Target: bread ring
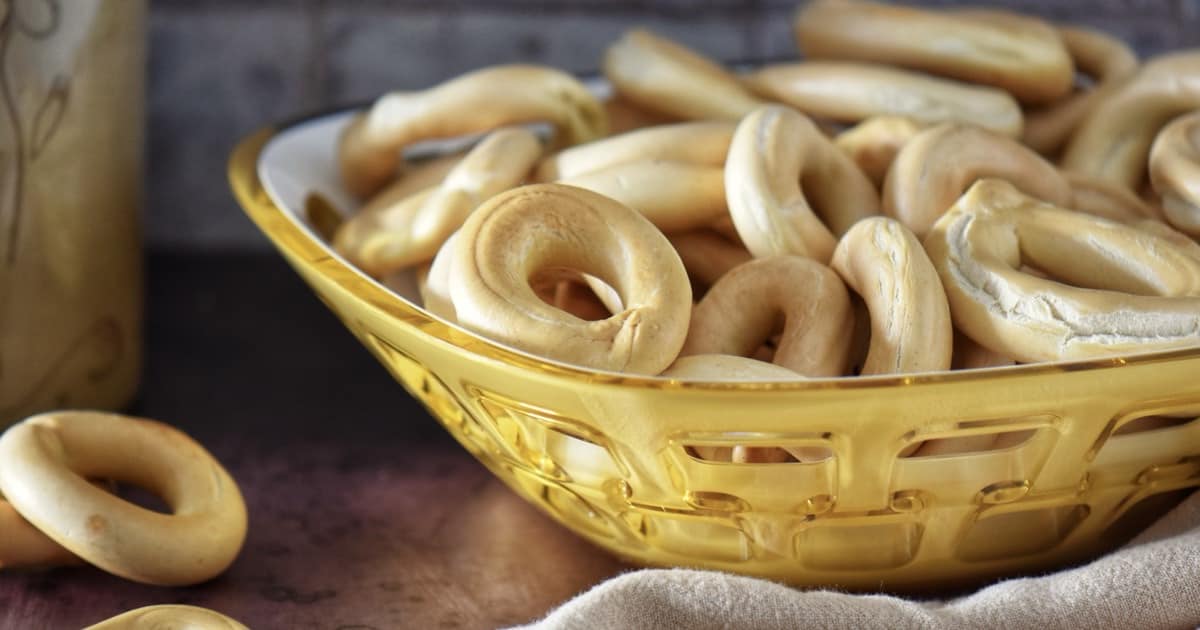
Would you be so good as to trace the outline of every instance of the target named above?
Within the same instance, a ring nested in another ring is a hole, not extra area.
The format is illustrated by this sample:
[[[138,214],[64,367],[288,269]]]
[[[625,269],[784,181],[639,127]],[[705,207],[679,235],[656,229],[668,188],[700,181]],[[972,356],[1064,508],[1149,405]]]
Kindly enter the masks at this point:
[[[492,339],[557,360],[598,369],[655,375],[673,363],[686,337],[691,308],[691,290],[681,261],[665,237],[640,214],[606,197],[585,190],[558,184],[538,184],[511,190],[492,198],[477,210],[462,228],[454,252],[450,293],[461,324]],[[584,321],[540,301],[527,281],[544,268],[565,268],[596,276],[615,289],[626,309],[602,321]]]
[[[1165,217],[1174,227],[1200,239],[1200,107],[1196,112],[1179,118],[1168,125],[1158,134],[1151,151],[1149,164],[1151,181],[1155,190],[1162,198]]]
[[[464,154],[451,154],[416,162],[405,161],[400,168],[398,177],[370,199],[367,206],[384,207],[396,204],[428,188],[441,184],[449,172],[464,159]]]
[[[1099,103],[1082,121],[1068,143],[1061,163],[1065,169],[1138,190],[1145,179],[1149,153],[1156,134],[1173,118],[1200,108],[1200,49],[1163,56],[1150,60]]]
[[[720,278],[731,269],[753,258],[746,249],[713,230],[695,230],[668,235],[668,239],[675,248],[685,268],[692,283],[694,296],[700,296]]]
[[[818,0],[810,3],[798,13],[794,24],[797,41],[804,56],[811,59],[842,59],[891,64],[1004,89],[1024,103],[1046,103],[1055,101],[1070,91],[1074,78],[1072,60],[1056,30],[1039,19],[989,10],[989,20],[951,12],[887,5],[871,2],[848,2],[836,0]],[[1005,20],[994,17],[1003,13]]]
[[[423,91],[390,93],[380,98],[366,113],[356,116],[341,135],[338,151],[338,162],[342,181],[348,191],[362,199],[370,196],[394,176],[401,149],[422,140],[463,136],[487,131],[510,124],[545,121],[556,126],[560,145],[569,145],[588,141],[606,134],[607,122],[603,107],[585,86],[569,74],[551,68],[522,65],[507,65],[487,68],[468,73]]]
[[[861,123],[840,133],[835,139],[836,146],[848,155],[872,181],[877,187],[881,187],[888,171],[897,153],[913,137],[922,130],[922,126],[908,118],[900,116],[876,116],[865,120]]]
[[[715,283],[694,310],[690,329],[681,356],[720,354],[749,356],[781,326],[783,330],[773,362],[804,376],[815,377],[843,376],[847,368],[852,314],[848,292],[836,273],[818,262],[800,256],[778,256],[752,260],[729,271]]]
[[[143,607],[129,611],[84,629],[85,630],[167,630],[171,629],[188,630],[249,630],[246,626],[235,620],[215,611],[193,606],[169,604]]]
[[[618,164],[596,171],[561,180],[560,183],[586,189],[611,198],[641,213],[663,232],[671,232],[705,227],[728,213],[723,168],[715,166],[701,166],[679,162],[651,161],[638,161]]]
[[[923,131],[910,140],[898,153],[886,178],[883,190],[883,208],[885,213],[899,220],[919,237],[923,237],[968,187],[980,178],[995,177],[1011,181],[1025,192],[1058,206],[1069,206],[1072,193],[1070,185],[1054,166],[1037,154],[1012,139],[970,126],[946,123]]]
[[[955,324],[971,338],[990,349],[1023,362],[1076,359],[1190,346],[1200,341],[1200,261],[1167,240],[1132,227],[1045,204],[1023,194],[1006,181],[983,180],[975,184],[933,228],[924,244],[945,286]],[[1038,278],[1017,270],[1023,262],[1063,281]]]
[[[235,558],[245,538],[247,518],[244,502],[235,481],[205,449],[181,432],[163,423],[98,412],[77,411],[40,414],[11,427],[0,439],[0,491],[32,525],[81,558],[109,572],[141,583],[173,586],[204,582],[225,570]],[[172,514],[158,513],[130,504],[91,485],[85,478],[109,478],[138,485],[157,494],[172,508]]]
[[[27,521],[6,501],[0,498],[0,569],[56,566],[81,562],[79,558],[39,531]]]
[[[764,106],[747,115],[739,124],[730,146],[725,169],[725,184],[729,210],[738,233],[750,252],[758,258],[779,255],[801,255],[827,262],[836,243],[834,234],[844,234],[856,220],[879,213],[879,196],[871,182],[853,162],[824,136],[806,116],[784,106]],[[810,196],[825,222],[815,216],[808,202]]]
[[[568,179],[628,162],[645,161],[671,161],[704,166],[723,167],[737,123],[726,121],[699,121],[659,126],[629,132],[565,149],[542,160],[537,169],[536,180],[545,182]]]
[[[663,125],[677,122],[677,118],[646,110],[618,95],[616,95],[603,102],[609,124],[609,134],[616,135],[643,128]]]
[[[1095,85],[1085,90],[1077,91],[1060,101],[1026,112],[1022,142],[1036,151],[1045,155],[1056,153],[1068,139],[1083,118],[1121,82],[1136,71],[1139,63],[1136,53],[1121,40],[1102,32],[1082,27],[1059,27],[1059,33],[1065,46],[1073,58],[1076,69],[1092,78]]]
[[[872,217],[858,222],[842,237],[832,257],[831,266],[852,290],[863,298],[870,314],[871,330],[869,350],[861,374],[865,375],[928,372],[950,369],[953,345],[953,332],[947,300],[936,270],[925,253],[919,240],[899,222],[886,217]]]
[[[810,116],[846,122],[858,122],[874,116],[904,116],[925,124],[961,122],[977,125],[1005,135],[1018,136],[1022,128],[1022,114],[1019,104],[1006,92],[996,88],[968,84],[878,64],[834,61],[807,61],[766,66],[748,75],[744,82],[758,94],[784,103]]]
[[[681,356],[666,370],[660,376],[680,380],[707,381],[733,381],[738,382],[802,380],[803,376],[786,368],[770,363],[735,355],[715,354],[700,354],[702,355]]]
[[[419,286],[424,308],[435,315],[451,322],[457,322],[457,316],[450,296],[449,287],[450,278],[452,273],[453,253],[458,231],[448,237],[436,254],[430,266],[424,282]]]
[[[956,331],[954,339],[954,348],[951,369],[956,370],[1001,367],[1016,365],[1015,361],[1010,358],[995,352],[977,343],[964,334]]]
[[[398,203],[390,204],[372,202],[340,227],[334,238],[334,247],[360,268],[376,277],[431,259],[445,240],[479,204],[497,193],[520,184],[533,167],[541,153],[541,145],[534,133],[522,128],[503,128],[489,134],[447,173],[441,184]]]
[[[1122,223],[1135,224],[1145,220],[1156,218],[1156,214],[1147,203],[1127,188],[1080,174],[1068,172],[1064,174],[1072,190],[1071,202],[1067,205],[1072,209]]]
[[[762,104],[733,75],[715,62],[684,46],[641,29],[634,29],[625,33],[623,37],[608,48],[603,61],[603,71],[619,95],[644,108],[684,119],[738,119]]]

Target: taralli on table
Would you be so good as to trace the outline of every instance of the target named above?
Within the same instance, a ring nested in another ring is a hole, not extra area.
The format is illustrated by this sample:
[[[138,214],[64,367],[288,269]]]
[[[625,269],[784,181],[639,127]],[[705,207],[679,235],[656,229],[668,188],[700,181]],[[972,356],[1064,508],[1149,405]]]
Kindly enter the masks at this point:
[[[981,178],[992,177],[1009,181],[1027,193],[1058,206],[1068,206],[1072,196],[1072,188],[1056,167],[1031,150],[1012,139],[975,127],[960,124],[946,123],[922,131],[908,142],[897,155],[885,180],[882,197],[884,213],[899,220],[919,237],[923,237],[969,186]]]
[[[881,187],[895,157],[903,146],[924,128],[923,126],[906,117],[896,116],[877,116],[868,119],[836,136],[835,145],[847,154],[872,181],[877,187]]]
[[[1159,133],[1152,147],[1149,165],[1151,181],[1156,192],[1161,196],[1165,218],[1174,227],[1194,237],[1200,238],[1200,106],[1196,112],[1179,118],[1168,125]]]
[[[946,370],[950,368],[953,345],[953,331],[946,296],[936,271],[915,235],[896,220],[885,217],[871,217],[858,222],[840,240],[832,258],[831,266],[854,292],[863,298],[870,314],[871,328],[869,351],[861,371],[862,375],[912,373]]]
[[[677,43],[657,36],[647,31],[638,29],[630,31],[608,48],[603,61],[604,74],[622,97],[644,108],[685,119],[738,119],[762,104],[728,71],[716,63]]]
[[[724,171],[721,167],[696,165],[679,162],[653,161],[638,161],[624,163],[561,180],[559,183],[587,189],[615,200],[639,212],[665,233],[701,228],[712,224],[720,217],[728,214],[724,180]]]
[[[633,131],[564,149],[542,160],[536,171],[536,179],[543,183],[576,177],[630,162],[663,161],[683,163],[701,166],[723,167],[736,126],[734,121],[699,121],[672,124]]]
[[[1148,61],[1132,76],[1103,98],[1082,121],[1066,146],[1061,163],[1065,169],[1138,190],[1145,181],[1150,150],[1156,134],[1173,118],[1200,108],[1200,50],[1190,50],[1161,56]]]
[[[360,198],[369,197],[395,176],[401,149],[420,141],[477,134],[515,123],[547,122],[556,126],[556,143],[563,147],[602,137],[607,131],[606,115],[602,105],[588,89],[574,77],[558,70],[540,66],[510,65],[487,68],[466,74],[424,91],[391,93],[380,98],[366,113],[355,117],[342,134],[338,150],[338,163],[342,181],[348,191]]]
[[[714,284],[695,308],[685,344],[680,356],[719,354],[750,356],[782,326],[782,332],[774,357],[774,363],[807,377],[843,376],[846,372],[852,325],[852,313],[846,287],[835,272],[818,262],[800,256],[776,256],[752,260],[729,271]]]
[[[1068,360],[1183,347],[1200,344],[1200,261],[1170,241],[1136,228],[1056,207],[1027,196],[1005,181],[984,179],[974,185],[935,226],[923,243],[942,279],[956,327],[984,346],[1021,362]],[[1045,279],[1019,271],[1022,262],[1043,271],[1054,279]]]
[[[174,586],[201,583],[223,572],[238,554],[246,535],[247,517],[244,503],[235,481],[205,449],[181,432],[163,423],[100,412],[71,411],[40,414],[11,427],[0,438],[0,489],[18,512],[40,531],[86,561],[116,575],[147,584]],[[159,495],[173,510],[167,515],[131,504],[88,483],[88,478],[104,478],[136,484]]]
[[[779,101],[813,117],[854,123],[876,116],[904,116],[926,125],[947,122],[969,123],[1009,136],[1018,136],[1022,129],[1022,113],[1019,105],[1009,93],[996,88],[969,84],[879,64],[843,61],[805,61],[766,66],[747,75],[744,81],[755,92],[772,100]]]
[[[502,128],[489,134],[448,172],[441,183],[406,200],[389,205],[372,201],[341,226],[334,239],[335,249],[368,273],[379,276],[431,259],[448,236],[459,228],[473,210],[481,203],[492,196],[522,183],[541,155],[541,144],[532,132],[523,128]]]
[[[148,606],[128,611],[117,616],[88,627],[83,630],[249,630],[246,626],[235,620],[213,610],[192,606],[171,604]]]
[[[1088,88],[1079,90],[1059,101],[1026,112],[1022,142],[1039,153],[1050,155],[1059,151],[1087,114],[1124,80],[1137,70],[1139,63],[1136,53],[1121,40],[1101,32],[1081,27],[1059,27],[1059,34],[1072,57],[1077,71],[1092,78],[1094,84]]]
[[[590,368],[657,375],[674,361],[686,338],[691,310],[691,291],[685,268],[666,237],[641,215],[615,201],[586,190],[558,184],[537,184],[511,190],[490,199],[472,215],[459,233],[453,255],[450,294],[460,323],[484,336],[547,357]],[[583,321],[541,301],[527,282],[545,268],[567,268],[598,277],[616,290],[626,308],[613,316],[599,321]]]
[[[994,19],[998,11],[989,11],[990,17],[982,20],[954,12],[888,5],[865,1],[817,0],[807,4],[796,16],[795,32],[799,48],[807,59],[844,59],[890,64],[1004,89],[1024,103],[1039,104],[1050,103],[1066,95],[1074,84],[1074,70],[1072,60],[1056,29],[1039,19],[1013,14],[1006,19]]]
[[[752,259],[751,255],[745,248],[713,230],[705,229],[667,235],[669,240],[678,253],[692,283],[694,296],[700,296],[720,278],[731,269]]]
[[[854,162],[821,133],[806,116],[784,106],[765,106],[747,115],[739,124],[729,149],[725,170],[725,185],[729,211],[738,233],[749,251],[757,258],[779,255],[801,255],[827,263],[836,243],[835,235],[843,234],[858,220],[879,213],[879,198],[873,184]],[[812,212],[814,205],[821,218]]]
[[[0,496],[0,569],[53,567],[63,565],[81,563],[79,558],[41,532],[27,521],[6,501]]]

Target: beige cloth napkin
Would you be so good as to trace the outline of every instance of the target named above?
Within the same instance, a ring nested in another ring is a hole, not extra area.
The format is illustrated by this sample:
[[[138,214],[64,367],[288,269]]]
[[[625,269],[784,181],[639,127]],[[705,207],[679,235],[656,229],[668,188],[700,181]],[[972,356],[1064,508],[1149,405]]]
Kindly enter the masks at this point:
[[[970,595],[943,601],[914,601],[886,595],[855,595],[830,591],[800,591],[773,582],[715,572],[692,570],[641,570],[618,576],[576,597],[526,629],[533,630],[631,628],[751,628],[763,630],[801,628],[905,629],[910,628],[1017,628],[1158,629],[1194,628],[1200,625],[1200,492],[1195,494],[1124,547],[1089,564],[1052,574],[999,582]]]

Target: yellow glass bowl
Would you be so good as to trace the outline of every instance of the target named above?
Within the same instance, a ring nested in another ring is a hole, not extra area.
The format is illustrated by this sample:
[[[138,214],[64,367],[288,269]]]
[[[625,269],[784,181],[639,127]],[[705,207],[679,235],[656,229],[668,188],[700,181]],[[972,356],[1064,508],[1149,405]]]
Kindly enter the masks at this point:
[[[279,184],[263,183],[263,154],[283,138],[305,132],[312,121],[247,137],[232,154],[228,177],[245,211],[342,322],[466,449],[515,491],[591,542],[639,564],[713,568],[805,585],[897,590],[957,587],[1003,575],[1036,571],[1084,560],[1120,543],[1200,483],[1200,348],[1064,364],[908,376],[834,379],[781,383],[702,383],[603,373],[553,363],[498,345],[440,320],[352,268],[318,237],[295,203],[278,204],[272,185],[302,193],[307,179],[331,176],[334,135],[329,129],[315,141],[280,148]],[[818,446],[832,455],[816,463],[740,464],[705,461],[689,446]],[[900,457],[902,449],[917,442],[998,433],[1025,438],[1005,449],[930,457]],[[1136,431],[1140,417],[1182,414],[1163,428]],[[312,148],[315,159],[295,159]]]

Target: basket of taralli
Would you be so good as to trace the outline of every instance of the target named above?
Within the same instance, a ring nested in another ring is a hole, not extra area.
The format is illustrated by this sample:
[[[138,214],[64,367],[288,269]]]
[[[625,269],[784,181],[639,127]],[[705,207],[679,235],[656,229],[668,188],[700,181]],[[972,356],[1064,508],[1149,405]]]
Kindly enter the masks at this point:
[[[422,91],[389,93],[367,107],[321,115],[257,133],[239,144],[230,162],[230,180],[247,213],[340,320],[470,453],[519,494],[582,537],[637,564],[715,568],[806,585],[898,590],[951,587],[1078,562],[1120,545],[1200,484],[1200,147],[1200,52],[1186,50],[1141,62],[1123,43],[1101,33],[995,10],[928,11],[860,2],[814,2],[796,13],[796,32],[805,60],[730,70],[651,32],[632,31],[606,51],[603,77],[586,81],[540,65],[484,68]]]

